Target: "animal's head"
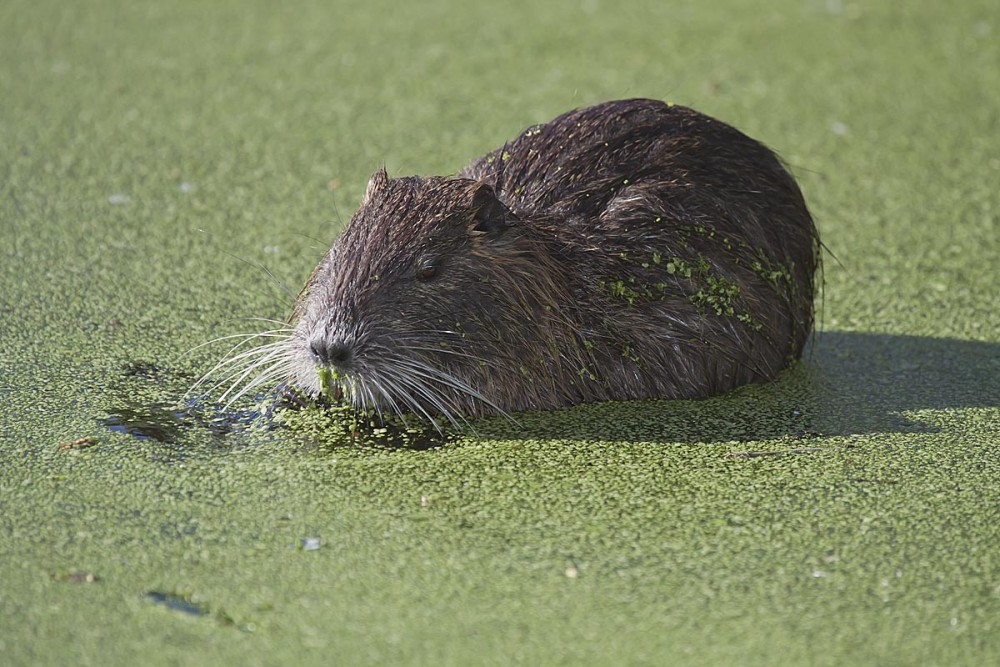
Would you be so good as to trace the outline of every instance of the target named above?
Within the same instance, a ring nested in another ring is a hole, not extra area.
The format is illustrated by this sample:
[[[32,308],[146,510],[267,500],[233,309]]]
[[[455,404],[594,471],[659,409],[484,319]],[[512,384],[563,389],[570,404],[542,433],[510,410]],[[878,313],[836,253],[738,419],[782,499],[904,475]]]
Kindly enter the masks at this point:
[[[308,394],[347,398],[354,406],[388,412],[413,412],[431,421],[438,414],[453,422],[463,416],[505,411],[505,401],[489,385],[489,377],[523,373],[524,361],[516,350],[526,344],[536,348],[537,333],[525,333],[525,328],[536,328],[551,310],[552,288],[544,274],[546,261],[539,243],[486,184],[467,179],[423,178],[414,177],[390,179],[382,169],[371,177],[362,205],[307,282],[293,313],[288,364],[293,383]]]

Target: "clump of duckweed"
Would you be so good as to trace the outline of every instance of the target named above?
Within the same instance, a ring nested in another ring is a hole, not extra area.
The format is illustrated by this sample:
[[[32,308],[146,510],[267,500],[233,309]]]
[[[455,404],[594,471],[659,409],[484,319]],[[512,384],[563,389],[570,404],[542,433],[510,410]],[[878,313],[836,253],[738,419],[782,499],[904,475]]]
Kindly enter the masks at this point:
[[[793,272],[793,266],[789,266],[779,261],[769,258],[761,252],[757,252],[757,257],[750,260],[737,259],[736,263],[747,267],[761,278],[777,288],[787,287],[793,289],[797,287],[794,283]]]
[[[624,341],[621,346],[621,356],[626,359],[638,364],[641,360],[634,348],[632,343],[628,341]]]
[[[428,449],[446,444],[455,438],[443,425],[439,431],[434,425],[415,418],[406,420],[394,415],[359,411],[346,404],[328,405],[324,402],[310,401],[300,409],[277,409],[273,417],[274,421],[288,428],[297,434],[324,447],[334,448],[346,446],[389,449]]]
[[[619,257],[623,262],[640,265],[646,271],[652,266],[665,273],[664,280],[684,280],[691,283],[697,289],[689,294],[688,300],[704,312],[712,312],[718,316],[733,317],[758,330],[762,327],[753,317],[746,307],[739,284],[717,273],[707,259],[699,257],[693,263],[680,257],[667,256],[655,251],[651,255],[652,265],[647,261],[634,261],[625,253],[619,253]],[[611,296],[626,302],[630,306],[645,302],[661,301],[667,298],[670,285],[666,282],[642,281],[633,276],[627,276],[622,279],[600,281],[597,286]],[[758,263],[753,269],[770,281],[775,282],[788,273],[766,270]],[[704,233],[709,234],[702,228],[698,228]],[[627,353],[623,351],[623,356],[629,357]]]
[[[734,282],[723,277],[709,274],[704,277],[703,287],[690,297],[691,302],[700,307],[713,311],[718,315],[735,316],[741,291],[740,286]]]
[[[323,395],[331,399],[335,397],[335,388],[334,383],[339,379],[339,375],[336,371],[324,366],[317,369],[321,390]]]
[[[621,280],[611,281],[600,281],[598,286],[612,296],[626,301],[629,305],[633,305],[638,301],[655,298],[653,294],[647,290],[641,291],[635,288],[636,282],[635,278],[631,277],[626,281]]]

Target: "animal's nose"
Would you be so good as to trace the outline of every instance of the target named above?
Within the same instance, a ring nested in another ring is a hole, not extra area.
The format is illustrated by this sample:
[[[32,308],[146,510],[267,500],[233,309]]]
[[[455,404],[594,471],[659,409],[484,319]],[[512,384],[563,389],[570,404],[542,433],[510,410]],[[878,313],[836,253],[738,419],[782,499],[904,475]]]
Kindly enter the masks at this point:
[[[342,367],[350,363],[353,359],[353,351],[350,345],[346,342],[337,340],[333,341],[329,341],[324,339],[315,339],[310,342],[310,352],[317,361],[323,364]]]

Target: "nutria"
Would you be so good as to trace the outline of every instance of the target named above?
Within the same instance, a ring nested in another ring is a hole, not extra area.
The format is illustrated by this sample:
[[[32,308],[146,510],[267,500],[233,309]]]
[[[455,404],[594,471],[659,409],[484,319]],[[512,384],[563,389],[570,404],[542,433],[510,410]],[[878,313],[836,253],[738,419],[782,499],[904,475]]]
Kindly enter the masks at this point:
[[[769,380],[800,355],[813,322],[814,276],[819,259],[819,237],[797,184],[769,149],[730,126],[686,107],[635,98],[570,111],[545,124],[530,127],[512,141],[474,161],[455,177],[388,177],[383,167],[371,177],[362,205],[305,284],[291,317],[288,338],[273,345],[261,380],[286,375],[306,394],[342,396],[356,407],[380,412],[413,413],[432,421],[609,400],[693,398],[723,393],[747,383]]]

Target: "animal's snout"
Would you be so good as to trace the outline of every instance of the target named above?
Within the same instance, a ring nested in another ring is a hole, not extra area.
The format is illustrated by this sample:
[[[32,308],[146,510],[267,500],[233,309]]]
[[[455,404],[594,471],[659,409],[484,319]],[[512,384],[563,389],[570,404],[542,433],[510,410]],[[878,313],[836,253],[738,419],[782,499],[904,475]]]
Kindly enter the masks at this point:
[[[311,355],[320,364],[342,368],[350,364],[354,358],[354,353],[351,345],[345,341],[339,340],[330,341],[322,338],[317,338],[310,341],[309,347]]]

